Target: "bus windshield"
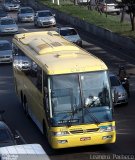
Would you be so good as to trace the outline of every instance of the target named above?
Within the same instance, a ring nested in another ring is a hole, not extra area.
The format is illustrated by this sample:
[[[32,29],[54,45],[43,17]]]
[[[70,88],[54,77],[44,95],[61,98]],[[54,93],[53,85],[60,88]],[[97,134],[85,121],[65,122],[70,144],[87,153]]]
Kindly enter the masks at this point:
[[[55,126],[73,125],[91,123],[99,123],[108,121],[112,121],[112,104],[110,95],[110,87],[108,78],[107,71],[97,71],[99,72],[80,73],[61,75],[55,75],[50,77],[51,100],[52,112],[52,125]]]

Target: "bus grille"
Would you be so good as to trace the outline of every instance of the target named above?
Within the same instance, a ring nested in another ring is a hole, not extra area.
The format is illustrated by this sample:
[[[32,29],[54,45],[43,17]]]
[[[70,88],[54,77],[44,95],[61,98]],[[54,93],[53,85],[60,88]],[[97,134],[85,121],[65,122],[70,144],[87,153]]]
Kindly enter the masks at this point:
[[[70,133],[74,134],[83,133],[83,130],[74,130],[70,131]]]
[[[99,130],[99,128],[95,128],[91,129],[86,129],[86,132],[95,132]]]
[[[72,134],[78,134],[82,133],[95,132],[99,130],[99,128],[95,128],[91,129],[81,130],[73,130],[69,132]]]

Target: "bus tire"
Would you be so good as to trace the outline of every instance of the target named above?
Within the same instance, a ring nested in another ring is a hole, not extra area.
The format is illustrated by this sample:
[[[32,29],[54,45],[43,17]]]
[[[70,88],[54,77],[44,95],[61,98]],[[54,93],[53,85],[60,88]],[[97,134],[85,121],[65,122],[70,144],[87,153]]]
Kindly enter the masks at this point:
[[[28,118],[30,117],[29,111],[28,102],[26,100],[25,107],[25,113]]]
[[[26,116],[29,116],[28,105],[28,103],[26,97],[24,95],[23,102],[23,106],[24,112]]]
[[[20,94],[21,100],[22,106],[23,104],[23,95],[22,90]]]
[[[44,119],[43,121],[43,135],[48,139],[46,126],[45,123]]]

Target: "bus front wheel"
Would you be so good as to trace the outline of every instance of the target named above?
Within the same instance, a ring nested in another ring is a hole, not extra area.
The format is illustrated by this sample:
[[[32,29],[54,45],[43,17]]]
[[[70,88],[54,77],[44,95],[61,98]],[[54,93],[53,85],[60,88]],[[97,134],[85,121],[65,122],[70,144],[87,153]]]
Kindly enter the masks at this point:
[[[26,97],[24,97],[23,105],[24,113],[25,113],[28,118],[29,116],[29,112],[28,103]]]
[[[43,133],[46,138],[48,138],[47,133],[46,124],[45,126],[45,121],[43,119]]]

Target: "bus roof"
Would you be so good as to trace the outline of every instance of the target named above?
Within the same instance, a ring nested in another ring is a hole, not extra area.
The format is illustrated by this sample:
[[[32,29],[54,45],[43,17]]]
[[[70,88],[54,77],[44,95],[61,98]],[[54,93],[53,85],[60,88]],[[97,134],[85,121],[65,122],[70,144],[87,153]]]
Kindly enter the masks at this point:
[[[68,41],[60,36],[57,32],[53,31],[44,31],[40,32],[33,32],[18,34],[14,36],[13,42],[21,49],[38,64],[43,67],[43,68],[47,73],[51,75],[56,74],[63,74],[70,73],[85,72],[92,71],[107,70],[107,67],[103,61],[81,48]]]

